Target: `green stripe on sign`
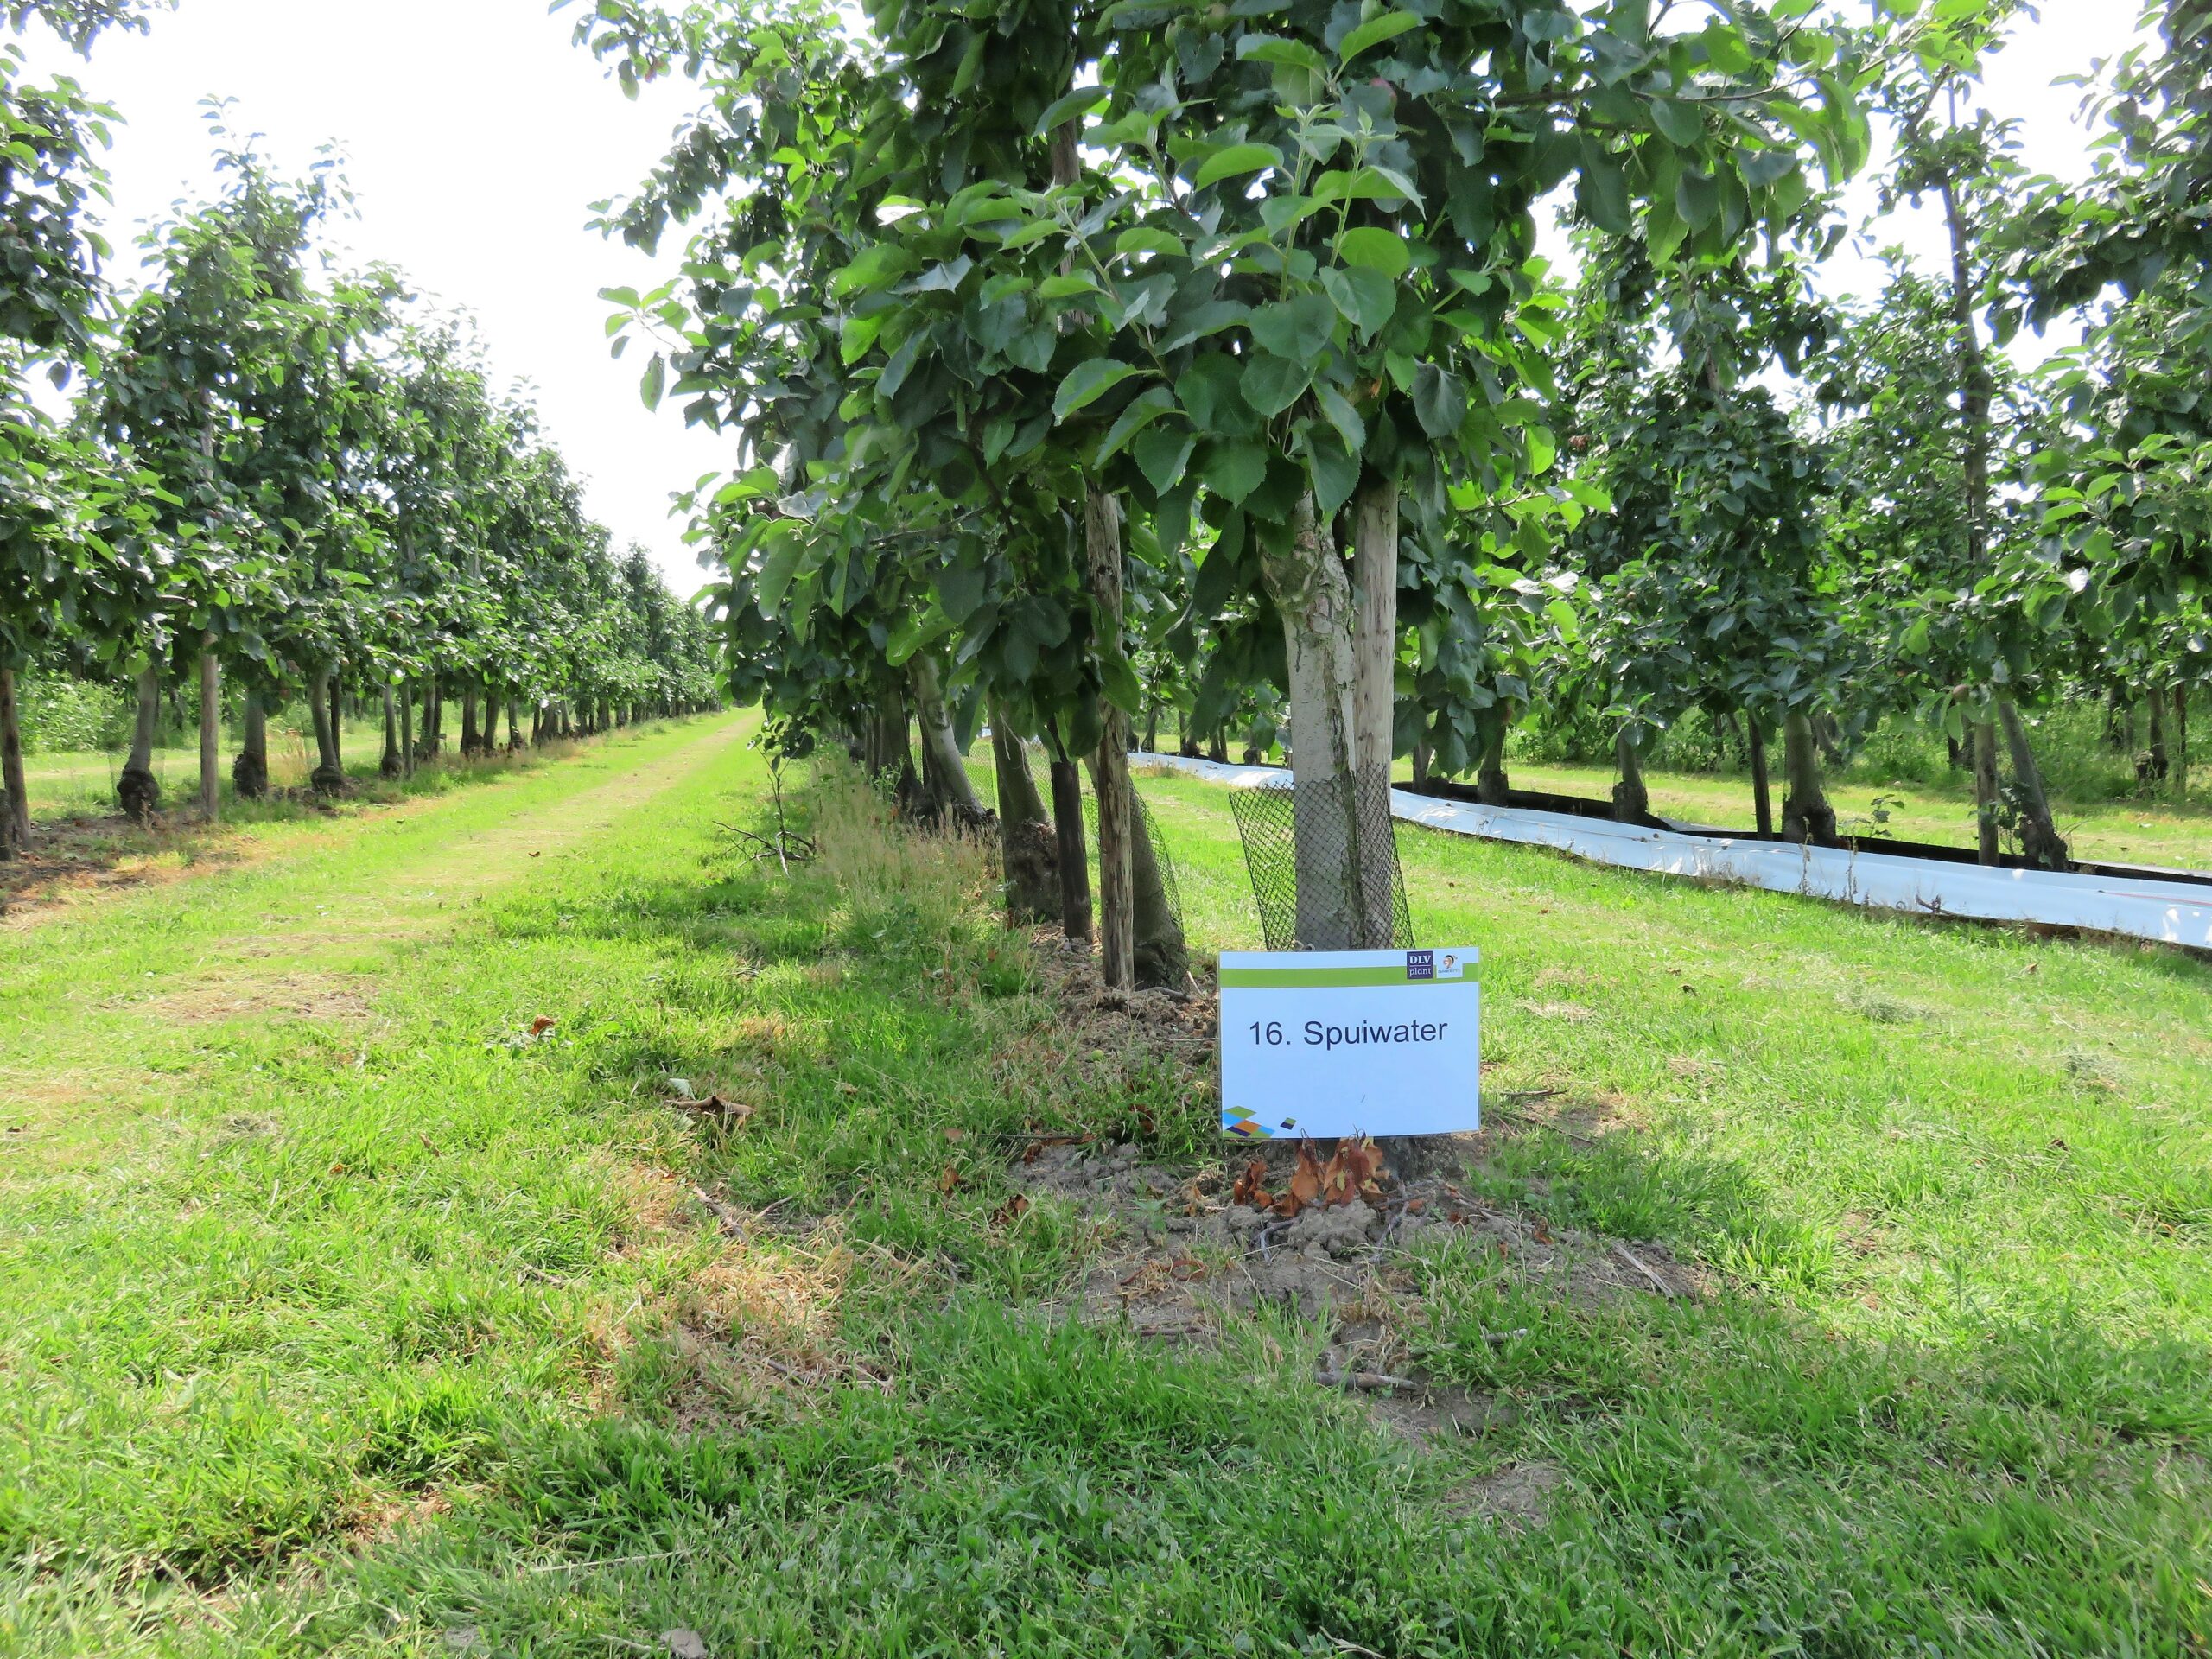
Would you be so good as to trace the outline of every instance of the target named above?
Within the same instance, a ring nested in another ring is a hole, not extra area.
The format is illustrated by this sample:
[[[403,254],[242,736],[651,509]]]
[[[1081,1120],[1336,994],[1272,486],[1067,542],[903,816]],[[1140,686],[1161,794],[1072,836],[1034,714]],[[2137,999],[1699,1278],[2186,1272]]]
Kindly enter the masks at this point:
[[[1339,988],[1390,986],[1448,988],[1471,987],[1479,982],[1471,976],[1455,979],[1408,979],[1402,964],[1357,968],[1223,969],[1218,978],[1221,987],[1267,988],[1297,987]]]

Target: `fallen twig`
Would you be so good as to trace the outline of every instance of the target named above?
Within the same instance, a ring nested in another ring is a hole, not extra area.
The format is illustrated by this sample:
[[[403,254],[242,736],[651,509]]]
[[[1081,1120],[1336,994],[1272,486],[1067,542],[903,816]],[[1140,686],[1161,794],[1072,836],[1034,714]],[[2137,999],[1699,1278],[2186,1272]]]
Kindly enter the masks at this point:
[[[690,1189],[698,1200],[713,1214],[726,1234],[735,1238],[742,1238],[747,1235],[743,1216],[733,1206],[710,1194],[702,1185],[694,1183]]]
[[[524,1569],[527,1573],[539,1574],[599,1569],[645,1563],[686,1556],[695,1552],[687,1548],[643,1554],[603,1560],[588,1559],[537,1565]]]
[[[1370,1391],[1419,1391],[1423,1385],[1414,1380],[1372,1370],[1355,1370],[1351,1371],[1322,1370],[1318,1375],[1318,1380],[1325,1385]]]
[[[1613,1253],[1627,1264],[1643,1275],[1662,1296],[1672,1298],[1676,1293],[1675,1288],[1627,1247],[1624,1243],[1616,1243],[1613,1247]]]

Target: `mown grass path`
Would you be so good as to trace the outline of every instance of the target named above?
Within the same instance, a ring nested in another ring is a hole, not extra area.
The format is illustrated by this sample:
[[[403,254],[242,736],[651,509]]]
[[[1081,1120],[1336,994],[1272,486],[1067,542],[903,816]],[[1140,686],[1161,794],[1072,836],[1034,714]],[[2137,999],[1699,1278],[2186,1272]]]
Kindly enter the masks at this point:
[[[1879,919],[1774,895],[1700,889],[1452,837],[1408,836],[1407,873],[1425,938],[1482,946],[1494,1121],[1465,1198],[1510,1228],[1436,1234],[1384,1267],[1357,1320],[1386,1329],[1398,1363],[1467,1392],[1479,1433],[1410,1440],[1314,1376],[1336,1328],[1276,1306],[1211,1316],[1205,1339],[1167,1346],[1064,1317],[1094,1267],[1132,1249],[1193,1250],[1158,1277],[1173,1294],[1234,1281],[1236,1260],[1171,1228],[1180,1181],[1218,1164],[1205,1089],[1121,1026],[1045,994],[1027,942],[1001,932],[976,850],[892,830],[834,777],[800,801],[825,857],[785,877],[725,833],[766,811],[743,717],[627,733],[567,760],[404,805],[245,830],[235,865],[0,926],[0,1653],[574,1655],[664,1651],[675,1628],[733,1654],[2202,1654],[2212,1638],[2212,1298],[2205,1254],[2212,1218],[2212,972],[2178,957]],[[1147,778],[1202,948],[1252,942],[1248,893],[1219,791]],[[1008,1166],[1035,1135],[1140,1141],[1166,1189],[1115,1217],[1045,1193],[1015,1214]],[[1498,1247],[1545,1230],[1663,1245],[1711,1285],[1703,1299],[1592,1294]],[[741,1109],[703,1115],[671,1104],[674,1077]]]

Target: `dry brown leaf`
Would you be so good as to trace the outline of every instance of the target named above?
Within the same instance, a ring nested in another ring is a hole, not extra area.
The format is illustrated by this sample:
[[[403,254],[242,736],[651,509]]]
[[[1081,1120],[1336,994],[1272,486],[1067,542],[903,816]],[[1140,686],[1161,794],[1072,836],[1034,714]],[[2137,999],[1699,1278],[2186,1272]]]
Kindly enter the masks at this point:
[[[1232,1187],[1232,1200],[1236,1204],[1264,1209],[1271,1200],[1264,1187],[1266,1167],[1263,1160],[1254,1159],[1249,1162],[1244,1171],[1236,1179]]]
[[[529,1029],[530,1034],[533,1037],[541,1036],[556,1026],[556,1020],[551,1017],[537,1016],[531,1020]]]
[[[961,1174],[956,1165],[949,1163],[944,1167],[937,1183],[941,1192],[949,1197],[961,1184]]]
[[[966,1141],[969,1133],[963,1128],[949,1127],[943,1130],[944,1137],[948,1142],[956,1143]]]
[[[1310,1140],[1301,1139],[1297,1148],[1297,1161],[1287,1195],[1300,1206],[1313,1204],[1320,1198],[1324,1189],[1323,1167],[1314,1155]]]
[[[993,1212],[989,1221],[993,1227],[1001,1229],[1009,1226],[1026,1214],[1031,1206],[1029,1199],[1025,1195],[1016,1194]]]

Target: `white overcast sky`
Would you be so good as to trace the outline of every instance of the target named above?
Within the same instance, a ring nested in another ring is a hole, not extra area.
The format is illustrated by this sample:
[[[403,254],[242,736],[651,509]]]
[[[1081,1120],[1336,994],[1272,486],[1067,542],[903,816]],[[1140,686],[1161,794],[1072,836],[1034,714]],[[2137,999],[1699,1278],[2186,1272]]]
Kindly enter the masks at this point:
[[[127,283],[135,274],[137,225],[213,188],[200,100],[212,94],[233,98],[232,130],[266,135],[265,151],[284,166],[303,167],[327,141],[345,150],[360,216],[337,233],[361,257],[391,261],[442,303],[473,312],[500,376],[532,383],[549,433],[590,484],[589,508],[624,541],[649,546],[678,593],[688,595],[705,580],[668,512],[669,494],[728,461],[723,441],[685,428],[677,410],[645,410],[633,365],[609,360],[600,289],[654,281],[652,263],[588,231],[588,202],[631,188],[661,155],[696,93],[681,80],[627,102],[569,38],[573,10],[548,15],[543,0],[184,0],[145,36],[110,35],[74,73],[124,118],[110,159],[116,203],[106,226],[118,250],[112,275]],[[1992,105],[2021,119],[2024,161],[2034,168],[2075,175],[2083,168],[2086,133],[2075,118],[2080,92],[2050,84],[2120,50],[2133,35],[2136,0],[2045,0],[2039,22],[2024,24],[1988,77]],[[1902,241],[1919,257],[1941,260],[1941,228],[1926,214],[1881,227],[1869,246]],[[1878,283],[1880,271],[1868,260],[1840,262],[1831,280],[1842,290]],[[60,65],[66,54],[37,49],[41,64]]]

